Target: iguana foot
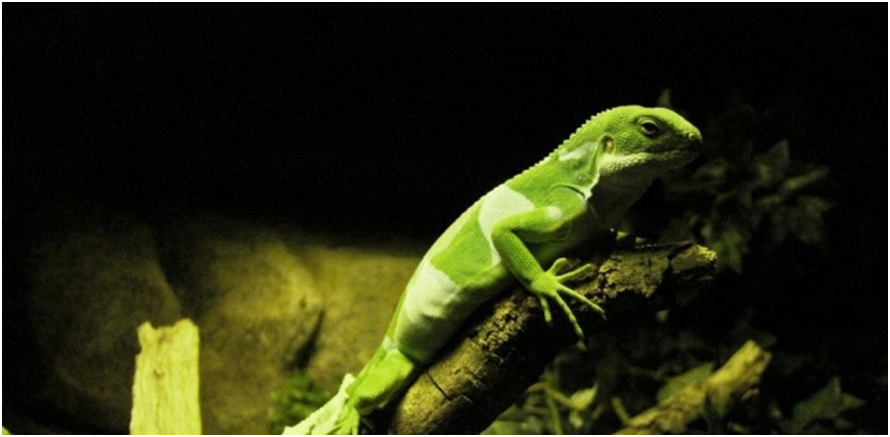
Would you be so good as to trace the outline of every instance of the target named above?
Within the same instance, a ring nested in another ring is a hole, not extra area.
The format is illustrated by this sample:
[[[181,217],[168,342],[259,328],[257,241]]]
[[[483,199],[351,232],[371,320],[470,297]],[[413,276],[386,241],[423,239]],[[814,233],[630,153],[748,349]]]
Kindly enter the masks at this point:
[[[361,424],[362,417],[383,406],[392,399],[411,382],[416,363],[397,349],[393,348],[378,354],[372,362],[361,373],[355,382],[348,390],[348,403],[340,412],[337,419],[338,434],[358,434]]]
[[[558,258],[549,269],[529,284],[529,289],[539,300],[544,312],[545,321],[552,325],[552,317],[549,306],[548,299],[555,301],[565,313],[579,338],[584,339],[583,332],[574,314],[560,294],[568,295],[580,301],[602,316],[606,313],[602,308],[563,283],[569,281],[575,280],[593,273],[593,265],[587,264],[566,273],[558,273],[571,263],[565,258]]]
[[[341,410],[340,414],[337,419],[338,430],[336,434],[343,435],[358,435],[362,417],[358,411],[354,408],[348,408]]]

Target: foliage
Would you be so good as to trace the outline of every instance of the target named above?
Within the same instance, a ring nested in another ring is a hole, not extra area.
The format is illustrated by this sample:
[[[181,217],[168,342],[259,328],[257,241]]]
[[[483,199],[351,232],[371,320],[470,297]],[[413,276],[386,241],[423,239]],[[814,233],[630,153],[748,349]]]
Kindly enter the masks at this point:
[[[535,385],[529,388],[522,399],[503,414],[486,430],[485,434],[611,434],[634,415],[628,412],[639,412],[704,379],[712,373],[715,362],[703,360],[701,364],[689,366],[688,370],[671,376],[683,361],[699,361],[694,356],[706,355],[706,350],[694,344],[694,334],[686,332],[679,335],[671,341],[665,337],[648,336],[644,342],[621,344],[615,342],[599,347],[593,346],[590,351],[573,350],[560,356]],[[843,415],[865,405],[865,401],[841,390],[840,379],[836,376],[830,379],[827,385],[794,405],[790,415],[786,415],[770,394],[758,394],[762,399],[751,399],[723,418],[717,411],[702,411],[703,420],[690,428],[689,433],[721,433],[746,434],[767,432],[789,434],[821,434],[865,432]],[[657,368],[648,369],[636,364],[641,361],[662,362]],[[582,380],[591,381],[584,387],[577,384]],[[661,355],[658,359],[643,359],[654,355]],[[634,353],[634,347],[641,348],[642,353]],[[580,370],[586,364],[590,373]],[[670,341],[659,346],[657,341]],[[600,339],[614,334],[603,334]]]
[[[839,377],[832,377],[826,386],[807,398],[799,402],[794,406],[791,421],[786,426],[786,430],[794,434],[822,434],[831,429],[848,430],[852,427],[841,415],[846,411],[858,408],[864,405],[863,400],[842,391]],[[824,422],[828,422],[828,426],[821,425]]]
[[[749,127],[757,117],[756,111],[745,105],[739,105],[710,123],[705,133],[706,147],[701,156],[687,171],[676,173],[664,180],[664,191],[666,202],[682,206],[683,213],[670,221],[662,235],[662,241],[694,240],[718,252],[718,270],[728,269],[737,273],[742,273],[744,257],[751,252],[756,240],[763,240],[766,250],[774,249],[791,237],[809,246],[818,246],[825,241],[824,215],[835,203],[816,191],[828,180],[829,172],[827,167],[792,160],[790,141],[782,139],[765,148],[754,138],[756,130]]]
[[[287,388],[283,391],[272,394],[273,405],[268,416],[271,434],[280,435],[286,426],[292,426],[301,421],[323,405],[333,394],[325,390],[303,371],[295,371],[291,377]]]

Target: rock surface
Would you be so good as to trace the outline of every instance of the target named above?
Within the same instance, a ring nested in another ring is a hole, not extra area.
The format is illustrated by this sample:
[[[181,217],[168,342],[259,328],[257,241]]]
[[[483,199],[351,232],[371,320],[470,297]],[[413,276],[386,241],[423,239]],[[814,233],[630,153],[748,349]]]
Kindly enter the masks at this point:
[[[266,422],[272,392],[286,386],[290,367],[297,356],[309,343],[321,317],[322,303],[314,276],[304,261],[288,250],[277,233],[261,227],[205,216],[200,220],[178,223],[164,238],[165,264],[171,273],[171,281],[179,292],[187,312],[193,315],[201,329],[201,398],[204,432],[210,434],[267,433],[269,428]]]
[[[284,389],[295,366],[304,366],[316,381],[335,388],[346,372],[357,372],[378,347],[402,290],[420,257],[418,250],[380,249],[380,245],[335,244],[329,239],[308,237],[297,230],[270,227],[207,215],[187,214],[153,227],[137,218],[118,211],[95,211],[58,215],[40,245],[32,247],[27,272],[35,339],[49,374],[39,402],[88,427],[120,433],[128,430],[135,357],[139,351],[136,329],[145,320],[157,326],[169,325],[186,316],[198,324],[201,338],[200,365],[202,422],[206,434],[260,434],[269,432],[267,418],[273,392]]]
[[[420,260],[421,254],[410,251],[371,249],[356,247],[336,247],[316,246],[310,253],[309,258],[316,267],[319,289],[324,290],[325,314],[315,342],[315,350],[309,358],[306,369],[311,377],[334,392],[347,371],[356,374],[371,357],[381,343],[402,291]]]
[[[144,224],[127,215],[105,211],[59,217],[66,224],[55,228],[48,241],[34,249],[30,276],[31,314],[35,338],[50,376],[40,396],[62,412],[103,429],[123,432],[127,431],[132,403],[130,391],[135,364],[134,357],[138,353],[137,328],[144,320],[159,325],[171,324],[182,316],[178,299],[166,281],[155,250],[152,231]]]

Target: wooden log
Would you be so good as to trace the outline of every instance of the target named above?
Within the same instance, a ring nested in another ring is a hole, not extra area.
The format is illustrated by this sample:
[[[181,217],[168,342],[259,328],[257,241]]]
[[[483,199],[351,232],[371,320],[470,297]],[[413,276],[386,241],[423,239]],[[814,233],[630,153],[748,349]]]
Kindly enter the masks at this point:
[[[771,354],[761,348],[754,341],[748,341],[720,368],[702,382],[691,385],[682,391],[630,419],[616,434],[627,435],[677,434],[688,432],[687,425],[709,414],[724,417],[736,403],[756,394],[758,384],[771,359]]]
[[[198,329],[192,321],[184,318],[171,327],[163,327],[156,329],[147,321],[138,328],[138,336],[142,351],[136,358],[136,368],[133,386],[133,405],[130,426],[130,431],[132,435],[181,434],[197,435],[202,433],[199,397],[199,338]]]

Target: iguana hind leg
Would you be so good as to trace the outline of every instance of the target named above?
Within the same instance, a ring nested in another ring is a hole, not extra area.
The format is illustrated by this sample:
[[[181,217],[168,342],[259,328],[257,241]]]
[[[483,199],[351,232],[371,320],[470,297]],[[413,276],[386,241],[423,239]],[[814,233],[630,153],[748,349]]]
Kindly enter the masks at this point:
[[[416,367],[416,363],[397,349],[393,348],[385,353],[383,357],[373,361],[371,365],[362,371],[359,377],[350,389],[348,407],[342,411],[338,419],[341,434],[358,434],[361,417],[384,405],[397,395],[412,379],[413,373]]]

